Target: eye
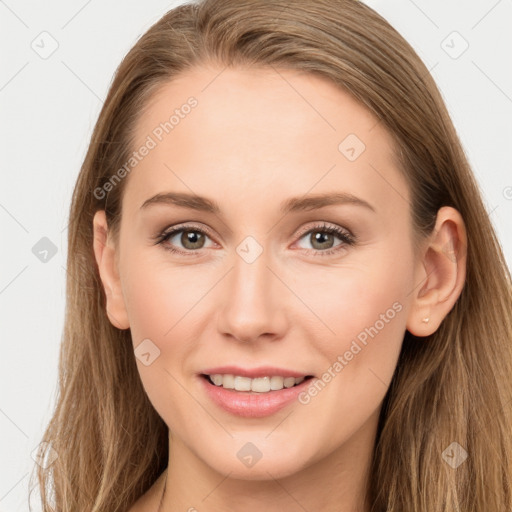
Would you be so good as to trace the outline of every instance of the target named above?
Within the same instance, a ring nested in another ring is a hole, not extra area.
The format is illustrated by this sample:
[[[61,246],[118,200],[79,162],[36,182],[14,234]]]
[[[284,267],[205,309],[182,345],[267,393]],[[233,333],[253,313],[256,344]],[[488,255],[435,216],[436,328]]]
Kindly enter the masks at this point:
[[[189,254],[200,249],[206,248],[205,243],[209,237],[207,232],[201,228],[193,226],[178,226],[165,231],[157,237],[157,243],[161,244],[165,249],[182,254],[186,253]]]
[[[333,226],[322,223],[311,228],[306,231],[302,231],[299,241],[303,239],[310,243],[312,248],[305,247],[306,251],[311,251],[316,255],[326,256],[346,250],[347,246],[351,246],[355,244],[355,237],[348,231],[337,226]],[[212,247],[204,244],[211,239],[207,231],[203,228],[188,225],[184,226],[180,225],[166,230],[156,237],[156,243],[162,245],[165,249],[175,253],[186,255],[196,255],[200,254],[200,249]],[[336,238],[341,241],[337,245],[335,242]]]
[[[339,227],[321,224],[309,229],[301,235],[301,240],[304,239],[311,245],[312,249],[315,253],[323,256],[326,255],[330,255],[346,249],[347,246],[351,246],[355,244],[355,237],[349,232]],[[336,238],[342,242],[337,244],[336,245],[335,241]]]

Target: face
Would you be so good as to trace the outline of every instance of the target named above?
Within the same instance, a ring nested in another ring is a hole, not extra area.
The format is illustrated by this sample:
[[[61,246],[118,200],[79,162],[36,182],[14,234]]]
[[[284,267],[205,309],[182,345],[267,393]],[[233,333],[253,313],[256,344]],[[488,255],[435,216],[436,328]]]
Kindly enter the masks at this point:
[[[152,404],[169,427],[175,448],[214,470],[245,480],[289,476],[323,459],[352,450],[374,434],[381,405],[395,368],[405,331],[415,271],[408,187],[394,160],[392,140],[379,122],[362,106],[327,80],[298,72],[267,69],[209,69],[199,67],[160,88],[138,122],[134,150],[146,145],[126,179],[116,257],[124,311],[131,331],[140,377]],[[214,374],[215,385],[204,376]]]

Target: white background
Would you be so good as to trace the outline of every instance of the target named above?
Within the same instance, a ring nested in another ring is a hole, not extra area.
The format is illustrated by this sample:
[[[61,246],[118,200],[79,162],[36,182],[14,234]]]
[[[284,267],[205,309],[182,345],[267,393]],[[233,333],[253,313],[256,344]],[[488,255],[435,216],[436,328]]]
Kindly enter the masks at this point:
[[[0,512],[28,510],[28,483],[34,462],[30,455],[37,446],[54,404],[57,381],[58,350],[63,326],[66,254],[67,218],[72,189],[84,156],[91,132],[115,70],[123,57],[141,35],[168,10],[179,3],[160,0],[115,2],[92,0],[57,0],[42,2],[14,0],[0,0],[0,44],[2,48],[0,72],[0,125],[1,155],[0,220],[1,232],[0,271]],[[396,27],[414,47],[432,72],[441,90],[481,187],[487,209],[501,241],[510,267],[512,260],[512,180],[511,166],[512,120],[512,0],[370,0],[370,4]],[[56,246],[57,253],[44,264],[33,254],[32,248],[44,236]],[[58,44],[56,51],[45,60],[30,45],[50,50],[53,38]],[[465,42],[470,46],[459,58],[451,58],[464,48]],[[32,502],[36,511],[40,509],[35,494]]]

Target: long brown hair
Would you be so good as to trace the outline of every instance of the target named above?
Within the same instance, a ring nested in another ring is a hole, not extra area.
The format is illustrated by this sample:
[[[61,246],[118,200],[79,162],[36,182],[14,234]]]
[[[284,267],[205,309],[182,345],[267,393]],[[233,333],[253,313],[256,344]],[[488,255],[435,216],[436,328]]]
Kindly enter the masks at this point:
[[[415,236],[420,237],[431,233],[439,207],[452,206],[461,213],[467,230],[467,278],[460,297],[437,331],[427,338],[416,338],[406,331],[400,358],[381,412],[368,495],[373,512],[500,512],[512,509],[512,438],[511,434],[512,364],[512,289],[509,271],[460,142],[439,92],[429,72],[409,44],[376,12],[356,0],[207,0],[200,3],[182,5],[168,12],[140,38],[119,66],[97,122],[73,194],[69,224],[66,316],[59,365],[60,380],[56,407],[43,439],[59,457],[46,469],[36,468],[44,511],[75,512],[125,511],[151,486],[168,462],[168,428],[149,402],[138,375],[129,331],[112,327],[105,312],[105,299],[93,252],[93,216],[97,210],[106,209],[109,229],[118,228],[124,179],[104,197],[96,193],[128,159],[132,151],[134,127],[155,91],[187,68],[213,62],[221,66],[269,66],[299,70],[328,78],[368,108],[393,137],[400,169],[409,183]],[[459,444],[468,454],[467,460],[455,469],[443,457],[447,449],[458,449]]]

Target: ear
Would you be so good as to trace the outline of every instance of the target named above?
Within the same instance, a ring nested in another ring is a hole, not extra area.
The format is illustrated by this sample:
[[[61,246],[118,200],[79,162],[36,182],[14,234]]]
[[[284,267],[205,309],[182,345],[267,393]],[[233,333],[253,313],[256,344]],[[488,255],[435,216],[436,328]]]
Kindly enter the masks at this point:
[[[129,328],[129,323],[120,281],[116,258],[116,249],[111,239],[108,235],[108,228],[104,209],[95,213],[93,221],[93,233],[94,237],[93,246],[95,256],[106,297],[106,312],[111,323],[116,327],[120,329],[125,329]]]
[[[414,281],[417,285],[413,291],[414,296],[407,320],[407,330],[416,336],[424,337],[434,333],[454,305],[460,295],[464,285],[466,274],[467,240],[464,222],[459,212],[451,207],[441,207],[437,213],[436,224],[432,233],[425,244],[420,254]]]

